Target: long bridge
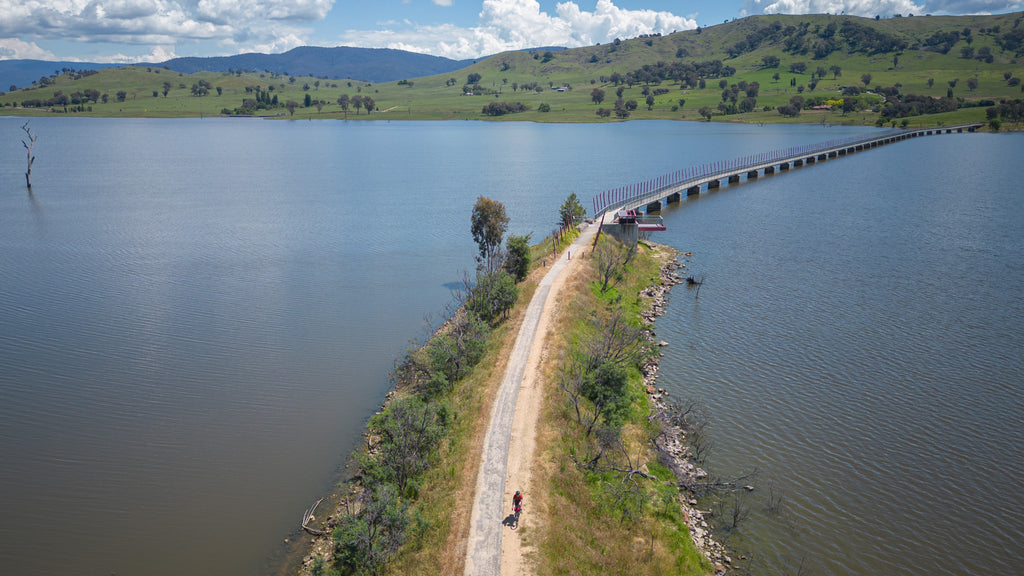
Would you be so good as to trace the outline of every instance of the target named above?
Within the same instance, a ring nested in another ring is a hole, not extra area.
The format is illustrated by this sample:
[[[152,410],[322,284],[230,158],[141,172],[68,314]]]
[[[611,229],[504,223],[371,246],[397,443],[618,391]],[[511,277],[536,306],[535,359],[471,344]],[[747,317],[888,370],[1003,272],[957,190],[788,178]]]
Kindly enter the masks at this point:
[[[943,128],[898,129],[801,146],[782,149],[686,168],[645,181],[599,193],[593,199],[594,217],[603,220],[602,216],[611,213],[614,219],[624,225],[636,224],[639,231],[665,230],[660,217],[652,214],[660,211],[664,203],[680,202],[683,195],[694,196],[701,192],[719,188],[723,181],[736,184],[745,175],[748,180],[802,166],[840,157],[887,144],[924,136],[968,132],[974,132],[982,124],[969,124]],[[626,235],[635,240],[636,229]],[[642,208],[647,215],[636,212]]]

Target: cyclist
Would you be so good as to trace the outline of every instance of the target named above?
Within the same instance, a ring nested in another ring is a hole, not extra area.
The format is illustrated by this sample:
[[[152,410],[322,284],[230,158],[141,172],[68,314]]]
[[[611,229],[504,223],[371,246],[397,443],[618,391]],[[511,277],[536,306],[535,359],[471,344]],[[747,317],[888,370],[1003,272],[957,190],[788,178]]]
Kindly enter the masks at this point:
[[[520,511],[521,507],[523,496],[521,492],[517,490],[514,495],[512,500],[513,506],[513,511]]]

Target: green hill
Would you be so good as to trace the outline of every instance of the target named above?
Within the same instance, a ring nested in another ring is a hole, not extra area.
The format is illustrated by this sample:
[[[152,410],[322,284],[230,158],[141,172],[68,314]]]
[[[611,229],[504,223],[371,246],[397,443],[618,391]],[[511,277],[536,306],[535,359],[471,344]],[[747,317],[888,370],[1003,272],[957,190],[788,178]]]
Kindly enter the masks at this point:
[[[298,77],[273,73],[201,72],[186,75],[162,68],[133,66],[88,73],[76,72],[49,77],[31,87],[0,95],[0,114],[175,117],[223,114],[364,119],[505,119],[557,122],[591,122],[624,119],[674,119],[752,122],[814,122],[919,126],[997,120],[1005,127],[1020,127],[1024,46],[1024,12],[992,16],[918,17],[879,19],[825,15],[789,16],[754,16],[699,30],[621,40],[606,44],[559,51],[541,49],[498,54],[454,72],[384,83],[319,79],[316,62],[306,63],[312,76]],[[348,111],[338,103],[341,95],[348,95]]]

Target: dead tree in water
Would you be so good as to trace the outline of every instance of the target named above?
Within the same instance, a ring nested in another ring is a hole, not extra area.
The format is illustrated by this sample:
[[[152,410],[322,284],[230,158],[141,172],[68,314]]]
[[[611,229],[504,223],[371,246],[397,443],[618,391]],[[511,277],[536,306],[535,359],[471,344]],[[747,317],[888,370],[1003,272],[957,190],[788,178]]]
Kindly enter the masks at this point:
[[[321,498],[315,502],[311,508],[306,510],[303,516],[301,524],[302,529],[311,534],[318,536],[326,534],[327,531],[319,529],[313,528],[307,525],[309,521],[315,518],[314,515],[316,509],[323,499]]]
[[[32,188],[31,181],[31,175],[32,165],[35,159],[33,155],[33,148],[38,135],[34,135],[28,127],[28,121],[22,126],[22,130],[28,135],[28,142],[22,140],[23,145],[27,151],[27,170],[25,174],[26,178],[27,187],[30,192]]]

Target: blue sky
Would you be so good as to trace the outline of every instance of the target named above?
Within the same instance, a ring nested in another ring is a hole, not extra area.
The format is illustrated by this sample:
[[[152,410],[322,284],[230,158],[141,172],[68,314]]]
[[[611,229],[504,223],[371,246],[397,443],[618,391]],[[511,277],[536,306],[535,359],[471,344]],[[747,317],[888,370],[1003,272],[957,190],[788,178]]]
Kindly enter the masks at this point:
[[[578,47],[648,33],[664,33],[710,25],[752,14],[773,13],[797,14],[836,13],[889,17],[895,14],[991,14],[1024,10],[1024,0],[564,0],[181,0],[0,0],[0,59],[29,59],[98,62],[157,62],[180,56],[219,56],[249,52],[280,53],[298,46],[350,46],[400,49],[457,59],[475,58],[513,49],[546,46]]]

